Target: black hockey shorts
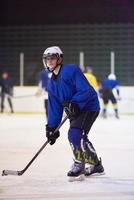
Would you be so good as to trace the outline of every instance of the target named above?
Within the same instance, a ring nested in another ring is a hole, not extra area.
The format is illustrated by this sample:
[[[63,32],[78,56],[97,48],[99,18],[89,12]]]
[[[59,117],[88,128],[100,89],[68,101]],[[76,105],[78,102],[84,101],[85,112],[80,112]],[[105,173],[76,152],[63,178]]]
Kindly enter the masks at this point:
[[[109,100],[110,101],[114,104],[118,103],[117,102],[117,101],[111,89],[106,89],[101,93],[103,94],[102,97],[104,104],[108,104]]]
[[[99,110],[97,111],[83,111],[77,116],[71,119],[70,120],[70,127],[73,128],[79,128],[85,131],[86,134],[87,132],[87,135],[90,130],[94,122],[99,114]]]

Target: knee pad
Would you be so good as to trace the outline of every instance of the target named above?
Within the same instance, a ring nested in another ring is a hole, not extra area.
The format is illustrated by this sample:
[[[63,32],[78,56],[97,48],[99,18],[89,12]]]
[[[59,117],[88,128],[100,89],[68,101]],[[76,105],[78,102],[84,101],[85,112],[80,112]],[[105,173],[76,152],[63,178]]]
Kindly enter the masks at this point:
[[[71,144],[76,148],[80,148],[81,146],[81,142],[83,130],[78,128],[70,128],[68,132],[68,139],[70,143]]]

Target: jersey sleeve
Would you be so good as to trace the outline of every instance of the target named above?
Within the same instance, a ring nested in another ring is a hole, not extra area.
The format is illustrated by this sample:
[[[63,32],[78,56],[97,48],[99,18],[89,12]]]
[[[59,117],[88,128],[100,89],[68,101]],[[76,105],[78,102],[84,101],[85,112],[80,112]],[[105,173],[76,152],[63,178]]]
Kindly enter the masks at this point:
[[[118,96],[120,96],[120,94],[119,83],[116,79],[116,84],[115,88]]]
[[[49,93],[48,100],[48,125],[50,128],[54,128],[58,126],[60,124],[62,117],[63,112],[63,108],[61,104],[57,98],[51,93]]]

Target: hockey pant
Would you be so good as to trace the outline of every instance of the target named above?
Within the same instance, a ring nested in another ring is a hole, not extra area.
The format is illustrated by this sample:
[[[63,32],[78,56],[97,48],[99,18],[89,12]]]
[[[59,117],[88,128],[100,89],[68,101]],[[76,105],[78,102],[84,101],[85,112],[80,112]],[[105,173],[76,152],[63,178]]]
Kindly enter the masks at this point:
[[[103,96],[102,94],[103,104],[103,113],[106,113],[107,112],[107,108],[109,101],[111,101],[113,106],[113,108],[116,114],[117,112],[118,114],[118,110],[117,101],[113,93],[112,89],[106,88],[102,91]]]
[[[73,120],[73,124],[71,120],[70,128],[68,132],[68,139],[73,151],[74,157],[76,161],[81,162],[87,163],[95,165],[99,162],[97,154],[92,144],[89,140],[88,137],[88,133],[92,125],[97,117],[99,113],[99,111],[95,112],[88,112],[90,111],[83,113],[82,115],[77,118]],[[81,121],[80,119],[81,117]]]

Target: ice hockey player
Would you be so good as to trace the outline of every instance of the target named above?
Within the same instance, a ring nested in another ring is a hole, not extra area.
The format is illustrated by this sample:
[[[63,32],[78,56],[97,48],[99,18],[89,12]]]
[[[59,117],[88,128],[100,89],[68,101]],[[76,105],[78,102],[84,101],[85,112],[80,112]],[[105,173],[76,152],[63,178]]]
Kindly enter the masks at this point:
[[[120,118],[119,117],[118,111],[117,100],[121,100],[120,99],[119,82],[116,79],[116,78],[115,74],[110,74],[109,73],[108,78],[104,79],[101,84],[100,90],[99,90],[101,98],[102,98],[103,102],[103,104],[102,117],[106,118],[107,116],[107,109],[109,101],[113,102],[112,103],[115,115],[116,118]],[[113,89],[115,89],[117,94],[117,97],[115,97],[115,95],[113,91]]]
[[[43,69],[39,72],[38,77],[38,87],[35,95],[37,96],[41,96],[43,93],[44,97],[44,106],[46,114],[46,118],[48,115],[48,100],[47,87],[48,81],[51,75],[51,74],[50,72],[45,70],[46,69]]]
[[[9,76],[8,72],[3,72],[2,75],[2,77],[0,81],[1,93],[1,113],[5,112],[4,111],[5,106],[4,105],[5,99],[6,97],[9,104],[11,112],[11,113],[15,112],[13,110],[12,100],[11,99],[13,95],[13,82],[11,78],[9,78]]]
[[[63,53],[61,49],[57,46],[53,46],[46,49],[43,54],[43,61],[45,68],[52,72],[52,76],[48,84],[48,122],[46,126],[46,136],[50,144],[53,145],[58,137],[60,136],[60,132],[58,130],[55,134],[54,131],[61,121],[64,109],[70,113],[69,119],[70,121],[70,126],[68,132],[68,139],[73,151],[74,157],[74,162],[71,169],[67,174],[70,179],[70,181],[79,178],[96,174],[100,174],[104,173],[104,169],[101,162],[101,159],[99,159],[95,150],[91,142],[88,138],[88,133],[90,130],[99,113],[100,107],[97,95],[94,89],[90,85],[78,66],[74,64],[63,64]],[[87,162],[91,166],[84,167]]]
[[[93,88],[98,92],[99,87],[98,84],[97,79],[93,73],[93,71],[91,67],[87,66],[86,65],[84,72],[84,74],[87,79]]]

